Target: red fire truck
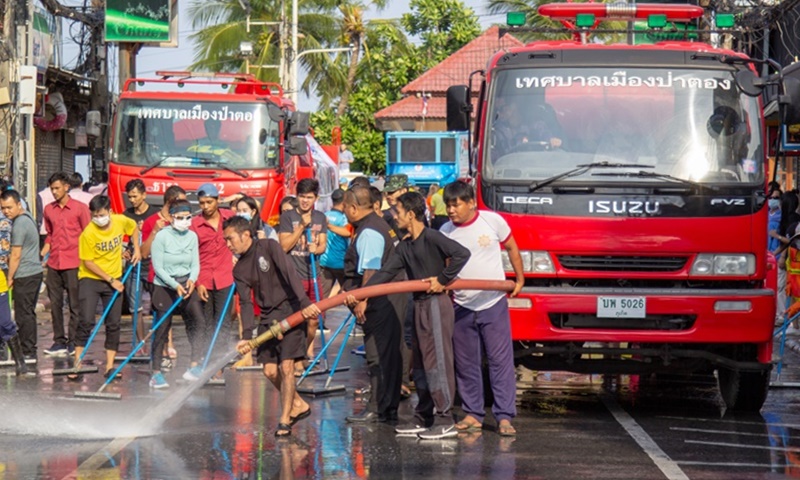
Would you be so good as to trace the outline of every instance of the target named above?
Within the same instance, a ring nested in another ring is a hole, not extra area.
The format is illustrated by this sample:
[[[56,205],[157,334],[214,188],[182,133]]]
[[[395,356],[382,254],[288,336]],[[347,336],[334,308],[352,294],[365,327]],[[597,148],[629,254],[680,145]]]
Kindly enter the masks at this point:
[[[170,185],[178,184],[188,192],[190,200],[194,200],[194,193],[199,186],[208,182],[215,184],[223,197],[237,193],[243,193],[261,201],[263,219],[274,223],[279,215],[279,201],[298,179],[313,176],[313,160],[307,150],[308,114],[297,112],[293,103],[285,97],[279,84],[257,81],[253,75],[185,72],[157,72],[160,78],[150,79],[133,78],[125,82],[114,117],[109,159],[109,193],[114,211],[121,211],[128,205],[124,189],[129,180],[141,177],[147,189],[149,202],[160,206],[163,194]]]
[[[486,69],[471,76],[480,79],[479,96],[473,108],[469,86],[452,86],[448,91],[448,130],[468,130],[473,112],[472,173],[480,208],[498,212],[509,222],[522,254],[527,279],[519,298],[510,299],[512,328],[517,361],[531,369],[602,373],[679,374],[716,371],[722,396],[730,409],[759,410],[766,398],[771,368],[776,276],[775,259],[767,253],[766,144],[761,92],[769,82],[788,90],[782,76],[757,79],[753,61],[740,53],[682,39],[643,44],[604,44],[593,41],[592,30],[602,20],[647,21],[651,31],[701,17],[703,8],[685,5],[544,4],[538,13],[563,22],[573,39],[539,41],[492,56]],[[790,110],[786,94],[781,96],[782,111]]]

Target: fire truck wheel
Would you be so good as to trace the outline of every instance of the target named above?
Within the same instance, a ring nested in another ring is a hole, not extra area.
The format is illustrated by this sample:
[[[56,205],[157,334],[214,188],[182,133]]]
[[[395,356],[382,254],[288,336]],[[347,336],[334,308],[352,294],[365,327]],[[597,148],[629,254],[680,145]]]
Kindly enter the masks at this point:
[[[757,413],[765,402],[768,392],[770,375],[769,371],[756,372],[742,371],[720,368],[718,372],[718,380],[720,392],[728,410],[739,412]]]

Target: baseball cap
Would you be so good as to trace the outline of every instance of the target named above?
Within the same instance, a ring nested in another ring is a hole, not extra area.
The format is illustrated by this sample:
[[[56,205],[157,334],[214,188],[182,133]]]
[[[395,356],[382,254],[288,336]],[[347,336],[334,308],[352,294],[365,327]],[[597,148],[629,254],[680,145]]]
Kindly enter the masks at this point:
[[[408,176],[405,174],[395,174],[390,176],[389,176],[387,180],[383,189],[384,192],[391,193],[408,186]]]
[[[197,198],[204,197],[212,197],[219,198],[219,192],[217,188],[214,184],[210,183],[205,183],[200,186],[197,190]]]

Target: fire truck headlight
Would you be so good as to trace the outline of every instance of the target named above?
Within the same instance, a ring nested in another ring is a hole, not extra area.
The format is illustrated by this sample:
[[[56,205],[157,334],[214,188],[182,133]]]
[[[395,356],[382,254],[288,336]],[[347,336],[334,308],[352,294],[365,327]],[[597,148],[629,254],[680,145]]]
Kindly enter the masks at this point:
[[[697,276],[743,276],[755,274],[755,257],[751,254],[701,254],[696,257],[690,271],[690,275]]]
[[[523,265],[523,270],[526,272],[544,274],[551,273],[555,273],[555,268],[549,253],[545,251],[520,251]],[[513,273],[514,270],[509,258],[507,251],[504,250],[501,252],[503,271]]]

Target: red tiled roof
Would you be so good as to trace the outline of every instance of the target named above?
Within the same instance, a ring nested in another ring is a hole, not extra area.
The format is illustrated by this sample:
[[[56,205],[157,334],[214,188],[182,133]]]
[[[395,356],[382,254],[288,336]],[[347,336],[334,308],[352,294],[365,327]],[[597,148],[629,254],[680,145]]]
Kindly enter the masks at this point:
[[[393,118],[422,118],[422,98],[412,95],[406,97],[391,105],[377,112],[374,116],[376,119]],[[427,113],[425,118],[432,119],[446,119],[446,97],[432,97],[428,99]]]
[[[488,29],[456,52],[409,83],[400,91],[404,94],[412,94],[416,92],[437,93],[444,94],[450,85],[468,84],[470,72],[486,68],[489,58],[498,51],[523,46],[522,42],[510,34],[499,37],[499,26],[493,26]],[[472,86],[477,91],[477,83]],[[429,113],[431,107],[429,102]]]

